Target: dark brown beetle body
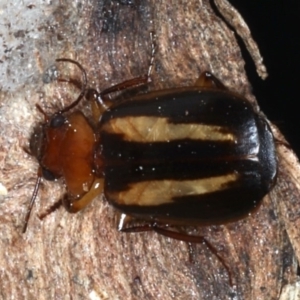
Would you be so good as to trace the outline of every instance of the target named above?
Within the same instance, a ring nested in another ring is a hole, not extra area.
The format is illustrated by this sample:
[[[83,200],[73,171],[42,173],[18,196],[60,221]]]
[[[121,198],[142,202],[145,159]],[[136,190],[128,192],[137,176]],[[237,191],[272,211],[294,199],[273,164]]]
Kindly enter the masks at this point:
[[[240,96],[223,90],[213,90],[195,86],[156,91],[127,100],[112,107],[103,114],[99,126],[100,146],[95,150],[100,152],[104,162],[104,197],[114,206],[126,214],[147,220],[175,224],[218,224],[242,218],[257,207],[274,182],[277,166],[273,136],[269,126],[264,117],[255,112],[251,104]]]
[[[39,189],[41,179],[54,180],[63,177],[67,192],[61,201],[50,208],[44,216],[56,209],[61,202],[69,212],[76,212],[84,208],[97,196],[103,193],[106,200],[120,212],[118,229],[125,232],[138,232],[150,230],[172,238],[195,243],[205,243],[227,270],[230,284],[232,285],[231,270],[218,252],[203,236],[193,236],[168,229],[167,225],[205,225],[222,224],[243,218],[256,209],[275,183],[277,171],[277,161],[274,139],[269,125],[264,116],[259,112],[242,96],[227,90],[219,80],[207,72],[202,74],[194,86],[155,91],[137,96],[114,103],[107,98],[107,94],[147,83],[153,62],[153,55],[147,76],[133,79],[109,88],[99,93],[92,89],[87,89],[86,73],[80,64],[70,59],[60,59],[56,61],[73,63],[80,68],[84,76],[80,95],[73,103],[49,117],[38,105],[38,109],[45,115],[45,122],[32,136],[31,152],[39,161],[38,178],[27,213],[23,229],[25,233],[33,205]],[[85,97],[89,99],[93,96],[92,107],[94,123],[93,127],[81,111],[70,111]],[[128,227],[127,220],[131,217],[144,221],[145,224]],[[77,82],[70,80],[74,85],[78,86]]]
[[[157,224],[207,225],[224,223],[242,218],[254,210],[275,183],[277,167],[274,139],[266,119],[243,97],[227,90],[218,80],[208,73],[203,73],[194,86],[155,91],[112,104],[104,97],[109,93],[146,83],[149,75],[124,82],[99,93],[86,87],[87,83],[84,69],[75,61],[68,59],[61,59],[57,61],[71,62],[79,67],[84,75],[84,82],[80,96],[69,106],[49,117],[44,113],[46,120],[39,135],[34,139],[40,141],[36,155],[40,165],[37,182],[26,218],[24,230],[26,229],[32,207],[37,194],[41,178],[52,180],[62,177],[65,181],[67,193],[62,202],[68,211],[75,212],[83,208],[97,196],[103,192],[106,199],[123,214],[118,228],[122,228],[124,214],[150,222],[149,228],[166,235],[181,239],[182,235],[173,236],[166,230],[158,229]],[[95,114],[101,116],[96,129],[91,126],[85,116],[79,111],[66,113],[75,107],[82,98],[91,92],[97,96]],[[103,114],[102,102],[109,107]],[[137,227],[137,232],[140,228],[143,232],[147,227]],[[197,242],[204,240],[200,236]]]

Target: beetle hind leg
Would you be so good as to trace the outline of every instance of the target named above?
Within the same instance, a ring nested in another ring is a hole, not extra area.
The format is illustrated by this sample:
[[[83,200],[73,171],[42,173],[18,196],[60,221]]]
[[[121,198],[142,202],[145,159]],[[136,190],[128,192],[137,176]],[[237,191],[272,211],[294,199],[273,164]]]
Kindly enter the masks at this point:
[[[190,235],[186,233],[182,232],[175,231],[162,227],[155,222],[154,223],[150,223],[142,225],[134,225],[130,227],[124,228],[119,226],[119,231],[130,233],[134,233],[150,231],[154,231],[159,234],[170,238],[188,243],[189,249],[190,261],[194,261],[191,257],[193,250],[191,249],[194,244],[205,244],[208,249],[212,252],[223,266],[228,274],[229,282],[230,286],[233,286],[232,280],[232,276],[231,271],[229,267],[226,263],[224,259],[219,255],[218,251],[205,237],[201,236]],[[125,214],[125,223],[127,223],[127,217]]]

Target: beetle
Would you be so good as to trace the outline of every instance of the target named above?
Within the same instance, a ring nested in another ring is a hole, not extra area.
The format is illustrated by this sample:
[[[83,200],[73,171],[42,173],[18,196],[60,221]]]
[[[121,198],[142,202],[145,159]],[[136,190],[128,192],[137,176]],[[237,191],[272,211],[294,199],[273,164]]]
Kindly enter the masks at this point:
[[[42,178],[49,180],[64,179],[67,191],[61,202],[69,212],[77,212],[86,206],[98,195],[103,193],[106,200],[121,213],[118,229],[130,232],[152,230],[170,237],[193,242],[205,242],[212,248],[204,238],[185,235],[166,229],[159,225],[203,225],[222,224],[242,219],[257,208],[265,196],[276,183],[277,161],[274,139],[271,129],[264,115],[252,106],[248,100],[241,95],[228,90],[217,78],[208,72],[203,72],[193,86],[179,87],[140,94],[115,103],[108,101],[106,95],[148,82],[153,63],[153,56],[146,76],[129,80],[100,92],[87,88],[86,72],[78,62],[70,59],[58,59],[57,62],[69,62],[79,67],[84,77],[80,95],[72,104],[49,116],[37,105],[46,118],[39,132],[33,135],[31,148],[39,163],[38,177],[25,220],[23,232],[26,230],[30,215]],[[86,116],[79,110],[72,111],[84,97],[88,98],[88,94],[93,94],[96,100],[95,112],[100,117],[94,129]],[[124,220],[126,216],[147,221],[147,225],[124,228]]]

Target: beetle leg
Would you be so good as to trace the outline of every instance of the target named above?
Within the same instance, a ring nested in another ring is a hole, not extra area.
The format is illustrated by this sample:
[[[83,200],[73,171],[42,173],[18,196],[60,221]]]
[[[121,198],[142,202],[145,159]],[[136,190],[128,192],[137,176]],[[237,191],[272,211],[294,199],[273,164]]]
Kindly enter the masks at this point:
[[[123,227],[124,224],[119,223],[118,226],[118,230],[125,233],[137,233],[141,232],[152,231],[154,230],[151,224],[138,225],[134,225],[126,228]],[[120,216],[126,216],[127,218],[127,215],[123,214]],[[126,223],[128,222],[126,219],[124,223]]]
[[[135,87],[146,84],[148,81],[148,76],[146,75],[144,76],[142,76],[130,79],[122,82],[106,89],[101,92],[100,91],[100,96],[104,96],[111,93],[120,91],[133,87]]]
[[[97,123],[99,120],[101,115],[110,107],[113,102],[112,101],[108,95],[111,93],[120,91],[125,90],[132,87],[136,87],[147,84],[148,80],[148,76],[142,76],[144,77],[139,77],[131,79],[115,85],[111,87],[106,89],[99,93],[94,89],[87,89],[85,95],[86,99],[91,102],[91,109],[94,122]]]
[[[118,211],[116,214],[117,224],[118,222],[117,227],[118,231],[124,232],[127,233],[136,233],[140,232],[153,231],[153,227],[151,223],[147,223],[142,225],[128,225],[128,224],[136,222],[137,219],[131,216],[124,213],[122,213]]]
[[[75,213],[87,206],[90,202],[91,203],[94,198],[100,194],[101,194],[101,185],[103,188],[103,179],[96,178],[90,190],[82,197],[76,201],[73,202],[69,200],[67,196],[66,196],[53,204],[52,206],[47,209],[47,211],[42,214],[38,216],[41,221],[43,219],[56,210],[62,205],[66,208],[67,211],[71,213]],[[27,225],[28,221],[29,215],[28,212],[25,221],[25,225],[23,230],[23,234],[26,230]]]
[[[44,213],[38,215],[38,217],[41,221],[42,220],[49,215],[61,207],[62,203],[62,200],[60,199],[54,203],[48,208],[47,209]]]
[[[119,229],[120,231],[129,233],[133,233],[149,231],[154,231],[159,234],[167,237],[181,241],[187,242],[189,247],[189,252],[191,256],[191,248],[192,244],[199,243],[204,243],[207,247],[216,257],[226,270],[229,278],[229,283],[232,287],[232,278],[230,269],[223,258],[218,254],[218,250],[203,236],[196,236],[187,234],[182,232],[178,232],[161,227],[156,223],[151,223],[139,226],[134,226],[126,228]]]
[[[195,86],[198,86],[203,88],[216,89],[227,90],[227,89],[219,79],[214,76],[214,75],[207,71],[201,73],[199,77],[195,83]]]
[[[152,229],[156,232],[164,236],[172,238],[178,240],[187,242],[188,244],[195,243],[204,243],[207,247],[216,257],[220,262],[226,270],[228,274],[229,280],[230,285],[232,286],[232,278],[230,269],[223,258],[218,254],[218,251],[205,237],[201,236],[197,236],[191,235],[184,233],[177,232],[160,227],[159,228],[155,222],[152,226]]]
[[[99,93],[94,89],[87,89],[85,95],[86,99],[91,102],[91,109],[93,118],[96,123],[98,122],[101,115],[111,106],[113,102],[111,98],[110,99],[109,94],[120,91],[125,90],[129,88],[136,87],[147,84],[148,80],[148,78],[145,74],[145,76],[134,78],[120,83],[106,89]]]
[[[101,115],[108,109],[109,105],[106,105],[103,100],[103,96],[102,98],[99,93],[94,89],[90,88],[86,90],[85,97],[89,102],[91,107],[92,119],[95,127],[98,123]]]
[[[151,56],[149,65],[148,70],[147,77],[149,81],[151,75],[154,64],[154,60],[157,47],[156,42],[156,34],[152,31],[150,32],[151,46]]]
[[[87,206],[88,204],[92,202],[94,198],[101,194],[103,187],[103,183],[104,179],[102,178],[96,178],[94,181],[92,186],[87,193],[77,200],[77,199],[74,201],[70,201],[68,197],[64,197],[61,202],[68,212],[75,213]]]

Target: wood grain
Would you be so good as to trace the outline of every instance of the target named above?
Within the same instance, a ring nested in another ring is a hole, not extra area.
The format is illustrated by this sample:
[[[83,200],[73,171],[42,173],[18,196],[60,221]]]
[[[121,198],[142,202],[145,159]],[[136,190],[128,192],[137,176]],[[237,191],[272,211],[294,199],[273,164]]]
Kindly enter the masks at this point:
[[[84,66],[88,74],[89,86],[101,90],[127,79],[146,74],[151,52],[150,30],[156,33],[157,52],[149,90],[192,84],[203,70],[208,70],[215,74],[227,87],[245,95],[256,105],[244,68],[244,62],[234,33],[207,0],[157,1],[93,1],[80,2],[60,1],[32,6],[19,6],[19,19],[28,30],[21,31],[14,23],[4,29],[9,33],[3,36],[4,46],[1,50],[0,127],[0,183],[0,299],[226,299],[285,299],[296,282],[297,260],[300,256],[299,237],[299,165],[297,159],[276,128],[272,127],[278,142],[279,173],[277,183],[256,213],[241,221],[227,225],[187,229],[194,234],[202,234],[217,248],[219,253],[230,267],[234,286],[229,286],[228,273],[213,254],[203,245],[194,245],[190,254],[188,244],[159,236],[155,233],[125,234],[117,231],[114,220],[115,212],[100,196],[86,209],[73,215],[60,208],[42,220],[37,217],[48,209],[63,193],[63,183],[44,183],[25,234],[21,233],[25,214],[33,188],[37,166],[36,160],[24,152],[35,124],[44,118],[35,110],[35,103],[39,103],[49,114],[70,102],[77,96],[78,90],[68,84],[53,82],[45,85],[42,80],[47,69],[54,64],[55,59],[65,57],[76,59]],[[246,25],[226,0],[219,0],[215,3],[221,9],[227,7],[233,14],[223,13],[247,40],[261,77],[266,76],[261,57]],[[80,79],[80,72],[66,64],[60,64],[56,67],[62,75]],[[9,2],[5,9],[3,25],[13,16],[13,4]]]

